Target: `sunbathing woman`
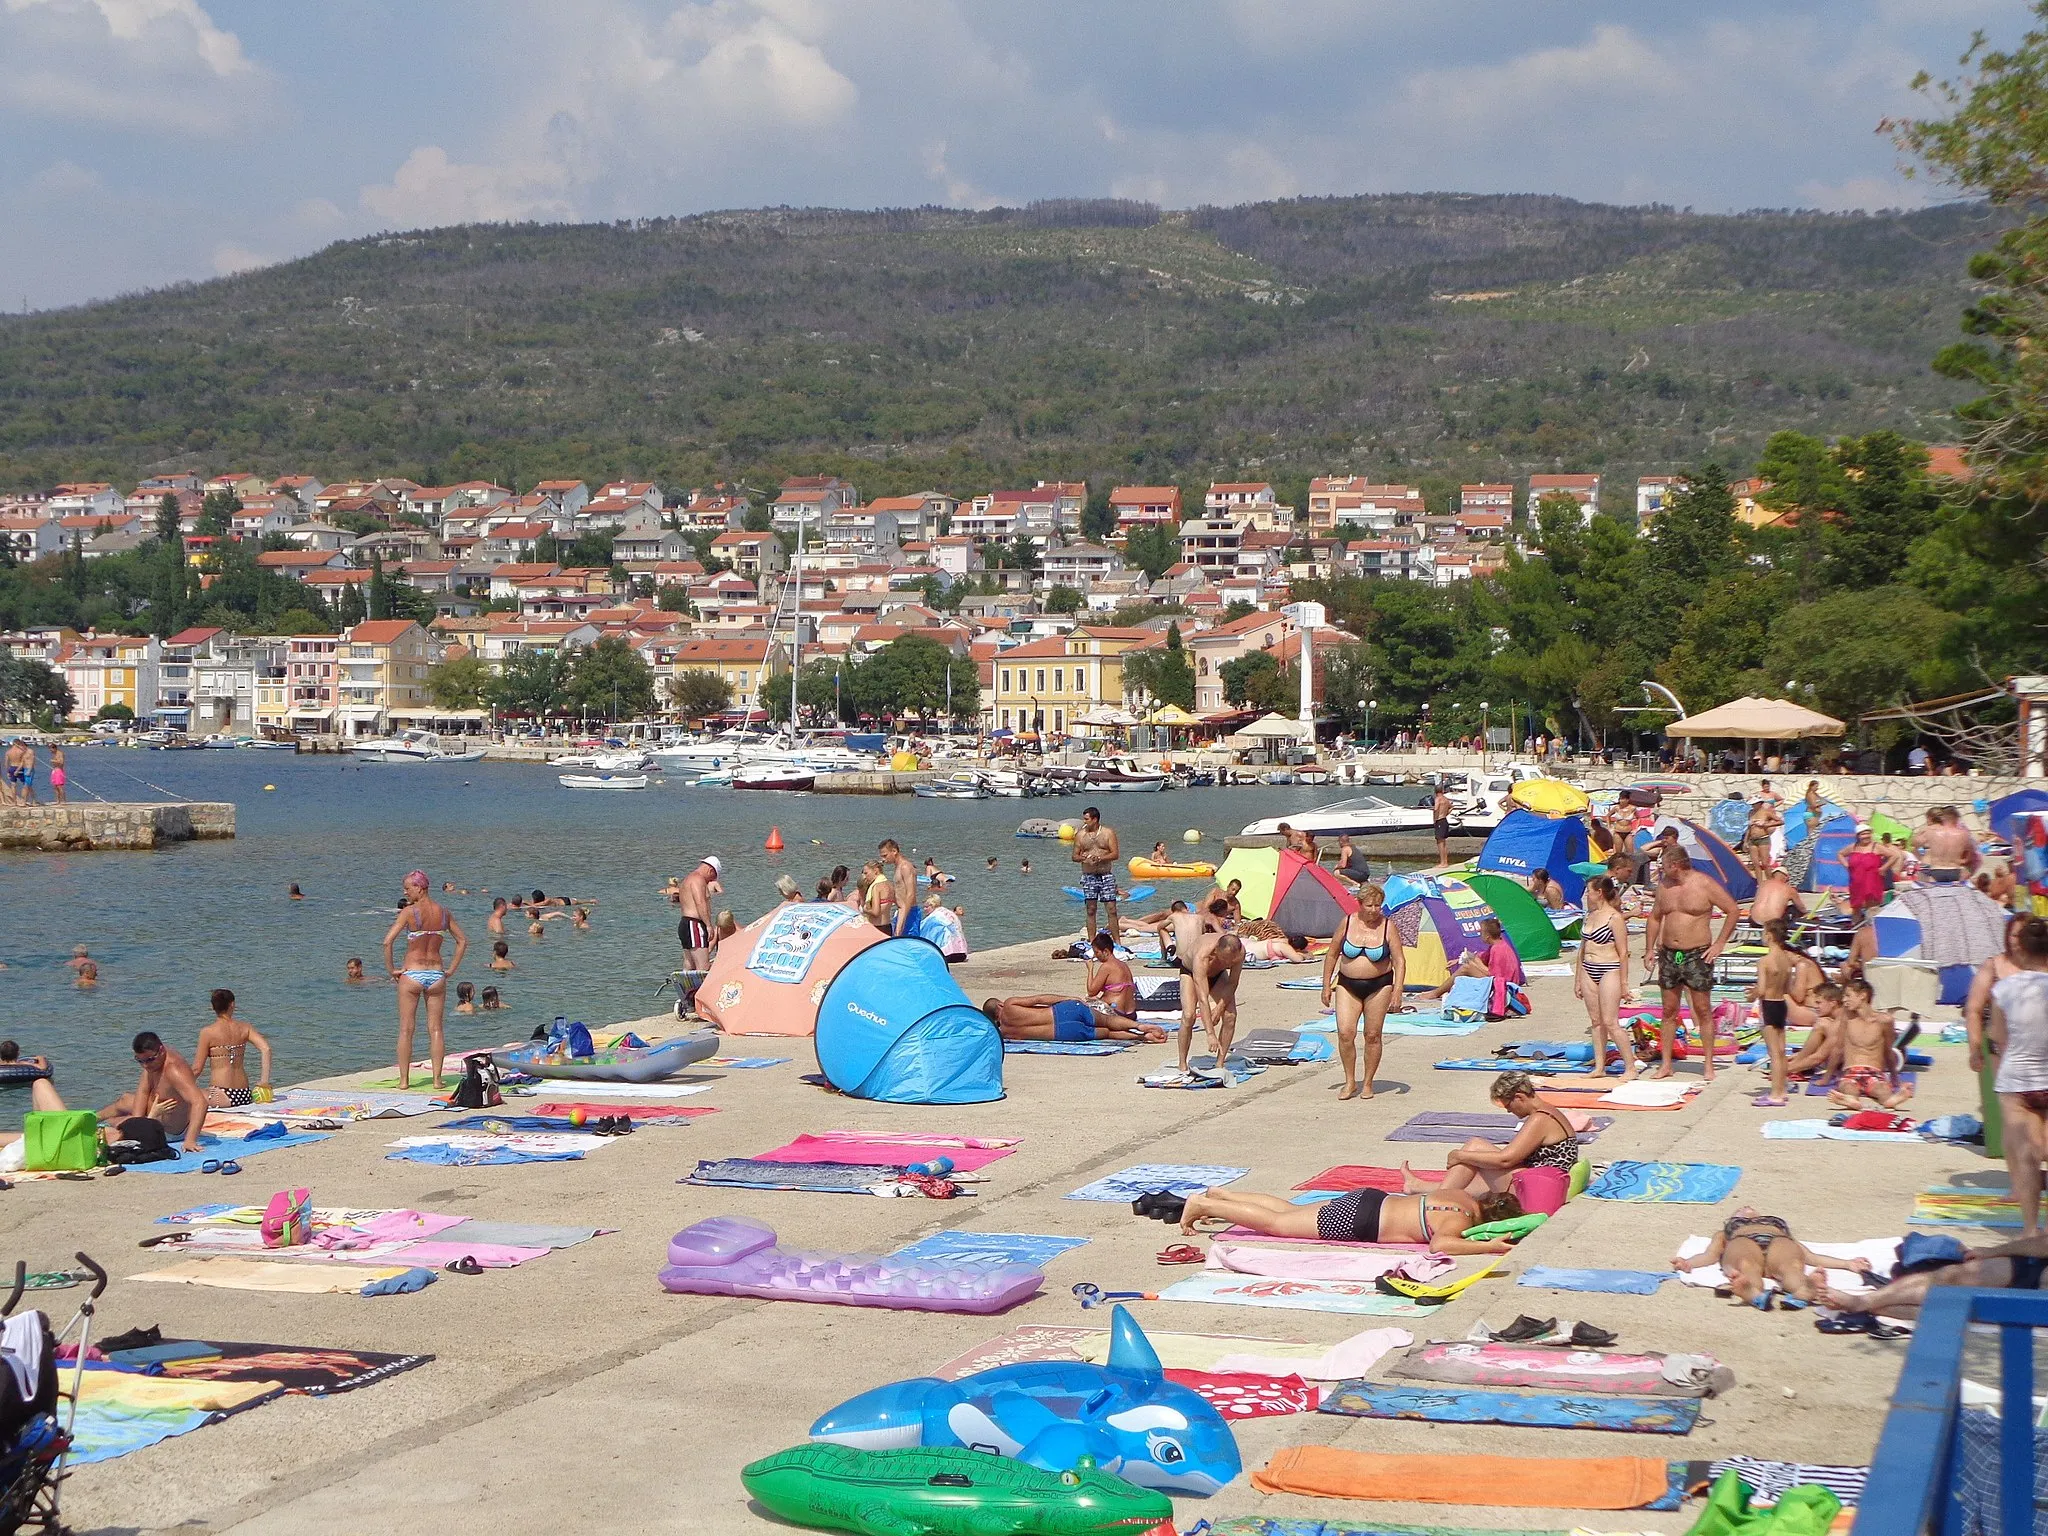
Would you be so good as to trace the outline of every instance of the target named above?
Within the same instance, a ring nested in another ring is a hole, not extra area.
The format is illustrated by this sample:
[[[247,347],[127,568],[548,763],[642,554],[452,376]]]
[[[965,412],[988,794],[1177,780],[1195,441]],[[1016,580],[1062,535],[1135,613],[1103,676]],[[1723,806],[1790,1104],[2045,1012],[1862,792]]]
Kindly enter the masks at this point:
[[[1781,1290],[1803,1303],[1822,1299],[1825,1268],[1868,1270],[1868,1260],[1830,1260],[1813,1253],[1791,1236],[1788,1224],[1780,1217],[1760,1214],[1747,1205],[1731,1215],[1703,1253],[1690,1259],[1674,1258],[1671,1268],[1685,1273],[1719,1264],[1728,1279],[1727,1289],[1744,1304],[1756,1306],[1767,1290],[1767,1281],[1775,1281]]]
[[[1402,1168],[1408,1192],[1469,1190],[1481,1196],[1511,1189],[1513,1175],[1518,1169],[1547,1167],[1559,1170],[1567,1179],[1582,1156],[1579,1141],[1563,1111],[1541,1101],[1533,1078],[1527,1072],[1511,1071],[1499,1075],[1489,1092],[1493,1102],[1523,1121],[1515,1137],[1504,1147],[1482,1138],[1472,1138],[1446,1156],[1446,1174],[1440,1183],[1428,1183],[1417,1177],[1404,1161]]]
[[[1192,1235],[1198,1222],[1212,1217],[1270,1236],[1367,1243],[1425,1243],[1432,1252],[1449,1255],[1508,1252],[1511,1246],[1506,1238],[1472,1242],[1462,1235],[1470,1227],[1523,1214],[1512,1193],[1489,1194],[1483,1199],[1465,1191],[1434,1190],[1400,1195],[1377,1189],[1357,1190],[1317,1205],[1295,1205],[1283,1197],[1215,1187],[1187,1198],[1182,1212],[1181,1230]]]
[[[1326,952],[1321,999],[1324,1008],[1336,1005],[1337,1045],[1345,1081],[1339,1100],[1373,1097],[1373,1082],[1383,1053],[1383,1027],[1388,1010],[1401,1006],[1405,981],[1405,953],[1400,933],[1384,912],[1384,890],[1373,882],[1358,888],[1356,911],[1348,915]],[[1365,1060],[1362,1076],[1358,1067],[1358,1035],[1362,1023],[1365,1040]]]

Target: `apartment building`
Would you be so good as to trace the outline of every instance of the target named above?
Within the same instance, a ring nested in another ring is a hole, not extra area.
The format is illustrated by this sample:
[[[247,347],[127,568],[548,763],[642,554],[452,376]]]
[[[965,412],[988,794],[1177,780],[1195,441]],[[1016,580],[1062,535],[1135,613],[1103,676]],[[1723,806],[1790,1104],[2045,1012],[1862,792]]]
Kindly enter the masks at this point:
[[[437,651],[433,638],[412,620],[372,620],[357,624],[341,636],[335,657],[338,673],[337,713],[341,734],[352,738],[387,734],[395,715],[418,716],[430,702],[426,681]]]
[[[1182,496],[1179,486],[1118,486],[1109,495],[1110,506],[1116,515],[1118,536],[1125,537],[1142,526],[1163,526],[1170,530],[1182,517]]]
[[[694,637],[675,647],[671,673],[677,677],[692,671],[708,672],[724,680],[731,693],[731,708],[746,712],[765,707],[763,701],[775,678],[789,673],[789,654],[779,641],[767,635],[739,635],[712,637]]]
[[[1212,483],[1204,499],[1204,512],[1210,516],[1225,515],[1248,521],[1251,528],[1263,532],[1292,532],[1295,510],[1291,505],[1278,503],[1274,487],[1268,483]]]
[[[1066,734],[1080,717],[1100,707],[1123,707],[1122,654],[1156,638],[1151,630],[1081,625],[1065,635],[1034,641],[999,651],[994,659],[994,711],[997,728]]]
[[[1529,476],[1525,513],[1532,527],[1536,521],[1537,508],[1545,497],[1562,495],[1570,497],[1579,504],[1583,521],[1588,522],[1599,513],[1600,476],[1588,474],[1547,474]]]
[[[90,721],[106,707],[123,706],[138,720],[151,718],[156,706],[162,645],[153,637],[105,636],[85,635],[61,649],[54,664],[74,697],[69,720]]]

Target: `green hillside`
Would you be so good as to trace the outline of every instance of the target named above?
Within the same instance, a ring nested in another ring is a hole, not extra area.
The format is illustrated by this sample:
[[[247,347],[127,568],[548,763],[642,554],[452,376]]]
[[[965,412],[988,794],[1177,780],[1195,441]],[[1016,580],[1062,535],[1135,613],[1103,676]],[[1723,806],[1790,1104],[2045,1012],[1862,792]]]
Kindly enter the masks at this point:
[[[649,475],[670,483],[801,470],[847,471],[873,494],[937,483],[961,492],[1024,476],[1188,480],[1243,473],[1282,483],[1347,469],[1442,485],[1565,467],[1626,475],[1687,464],[1707,449],[1740,466],[1781,426],[1821,434],[1885,427],[1942,440],[1955,393],[1926,362],[1956,332],[1967,255],[1995,232],[1977,207],[1870,216],[1769,213],[1724,217],[1540,198],[1437,195],[1308,200],[1163,215],[1136,203],[1072,203],[984,213],[761,211],[612,225],[461,227],[351,242],[257,273],[0,322],[0,485],[19,487],[181,466],[346,474],[396,471],[420,478]]]

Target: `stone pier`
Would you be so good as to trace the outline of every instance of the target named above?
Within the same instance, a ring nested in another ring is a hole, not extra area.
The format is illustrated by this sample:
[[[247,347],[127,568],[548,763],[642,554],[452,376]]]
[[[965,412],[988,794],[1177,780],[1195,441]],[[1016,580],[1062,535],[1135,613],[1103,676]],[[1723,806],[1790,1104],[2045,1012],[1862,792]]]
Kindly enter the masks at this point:
[[[194,839],[232,839],[235,835],[235,805],[224,802],[162,802],[140,803],[74,802],[62,805],[0,806],[0,850],[56,852],[75,851],[138,851]]]

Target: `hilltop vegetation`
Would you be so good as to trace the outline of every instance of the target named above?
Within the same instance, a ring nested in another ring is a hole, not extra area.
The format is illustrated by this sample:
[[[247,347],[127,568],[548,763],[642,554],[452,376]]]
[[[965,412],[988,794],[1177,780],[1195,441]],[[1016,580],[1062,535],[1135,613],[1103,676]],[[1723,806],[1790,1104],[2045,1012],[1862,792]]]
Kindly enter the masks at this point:
[[[1535,197],[1402,196],[1308,200],[1163,215],[1143,204],[1075,203],[981,213],[766,211],[611,225],[462,227],[356,241],[269,270],[0,323],[0,485],[27,487],[169,465],[420,478],[648,475],[671,484],[809,470],[849,473],[868,495],[938,484],[960,493],[1036,476],[1190,481],[1251,475],[1288,487],[1316,473],[1366,472],[1430,486],[1565,467],[1628,477],[1712,455],[1740,467],[1781,427],[1822,435],[1881,428],[1941,440],[1960,391],[1927,368],[1967,299],[1965,262],[1999,227],[1974,204],[1905,214],[1708,216]]]

